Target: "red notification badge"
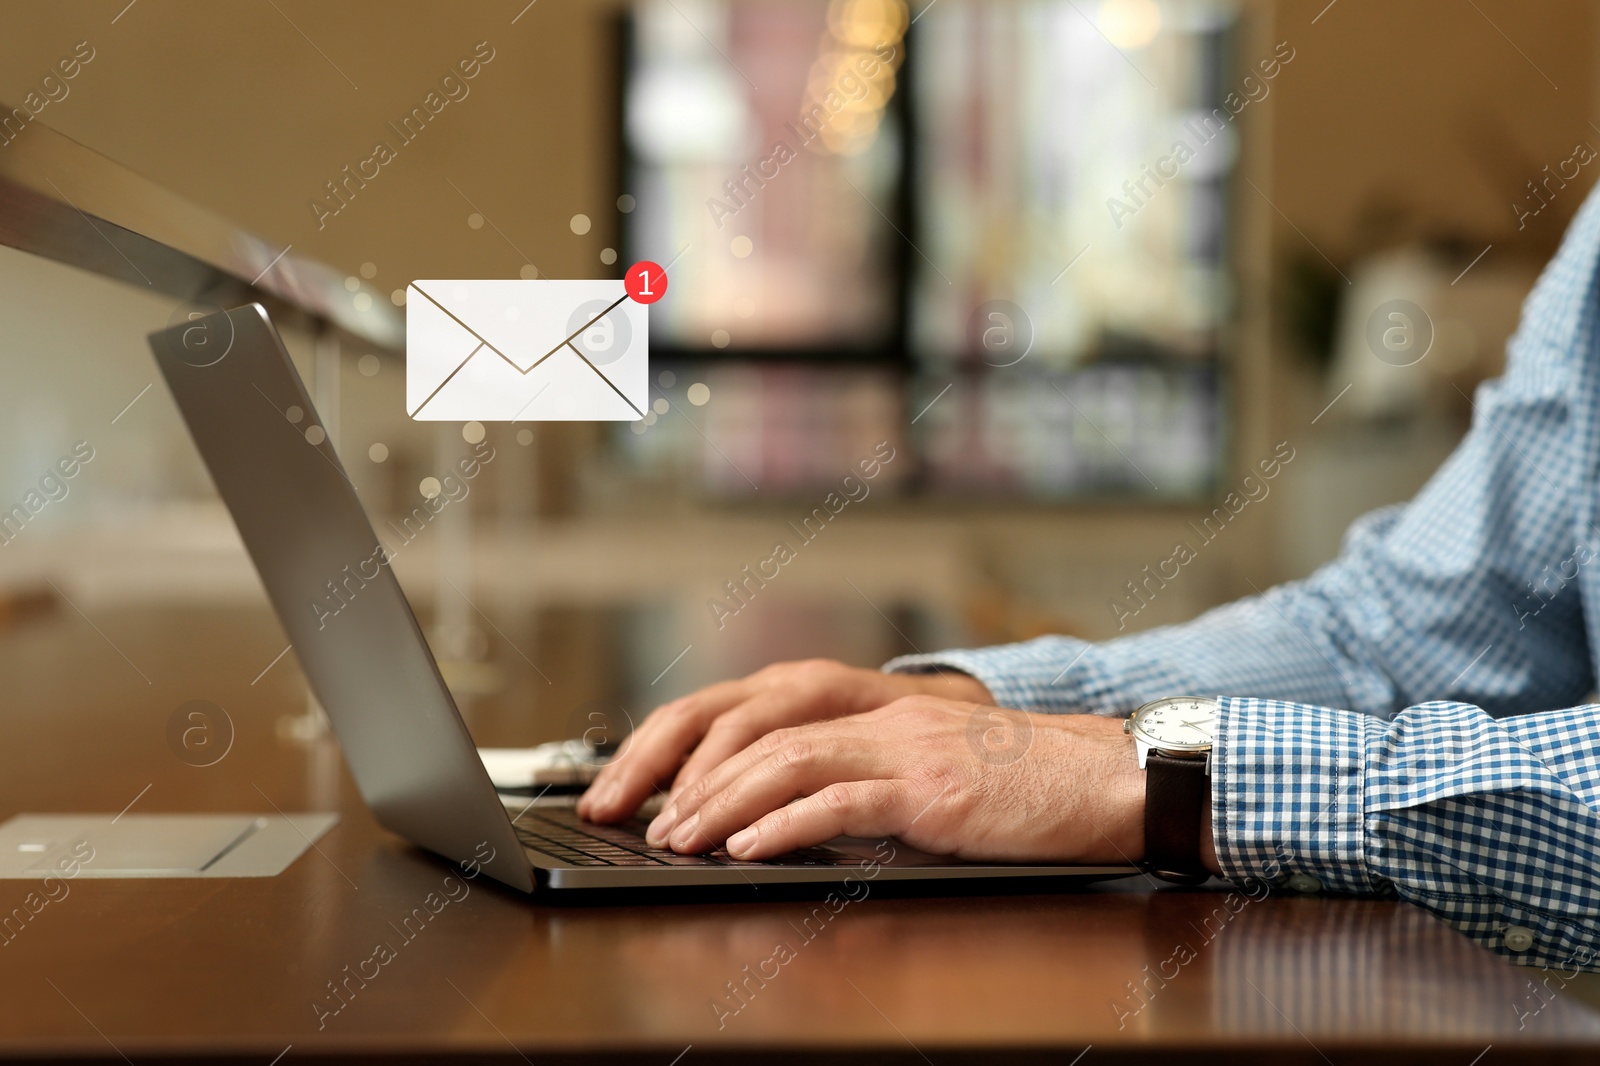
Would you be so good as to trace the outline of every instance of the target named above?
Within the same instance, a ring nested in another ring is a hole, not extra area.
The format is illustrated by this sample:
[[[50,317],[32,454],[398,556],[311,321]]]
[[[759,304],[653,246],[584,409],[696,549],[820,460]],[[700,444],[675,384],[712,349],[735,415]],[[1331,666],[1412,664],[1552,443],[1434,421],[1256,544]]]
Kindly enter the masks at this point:
[[[638,261],[628,268],[624,278],[625,290],[628,296],[638,303],[649,305],[657,301],[666,293],[668,285],[667,277],[663,268],[657,263],[650,261]]]

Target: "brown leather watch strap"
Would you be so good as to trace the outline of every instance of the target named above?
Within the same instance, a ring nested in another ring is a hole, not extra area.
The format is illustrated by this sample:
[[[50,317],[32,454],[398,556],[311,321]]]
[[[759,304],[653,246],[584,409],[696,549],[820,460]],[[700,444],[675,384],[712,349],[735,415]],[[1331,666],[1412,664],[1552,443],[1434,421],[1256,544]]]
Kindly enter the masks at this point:
[[[1145,865],[1151,873],[1183,884],[1205,880],[1209,875],[1200,860],[1200,832],[1203,807],[1209,797],[1208,758],[1175,758],[1152,749],[1147,756],[1145,824]]]

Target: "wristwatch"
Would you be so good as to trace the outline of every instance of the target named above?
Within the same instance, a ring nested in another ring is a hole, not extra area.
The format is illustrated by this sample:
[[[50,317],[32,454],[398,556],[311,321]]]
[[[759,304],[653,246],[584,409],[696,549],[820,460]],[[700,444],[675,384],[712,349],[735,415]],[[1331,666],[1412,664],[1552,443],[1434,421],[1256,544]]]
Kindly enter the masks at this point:
[[[1209,798],[1209,770],[1218,706],[1216,699],[1188,696],[1160,699],[1141,706],[1124,724],[1124,732],[1134,739],[1139,768],[1146,770],[1145,845],[1144,870],[1163,879],[1182,884],[1197,884],[1211,876],[1201,863],[1200,834],[1202,813]]]

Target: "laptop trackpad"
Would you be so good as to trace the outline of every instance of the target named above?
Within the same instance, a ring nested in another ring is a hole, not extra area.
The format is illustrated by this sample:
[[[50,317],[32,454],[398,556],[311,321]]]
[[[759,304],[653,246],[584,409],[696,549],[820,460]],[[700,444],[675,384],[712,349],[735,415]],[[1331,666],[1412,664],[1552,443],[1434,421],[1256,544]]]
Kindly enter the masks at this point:
[[[331,815],[179,814],[127,814],[120,816],[84,814],[76,815],[19,815],[0,827],[0,878],[96,878],[268,876],[281,871],[337,819]]]
[[[897,867],[931,866],[944,867],[966,865],[965,860],[924,852],[898,840],[891,840],[845,837],[838,837],[827,842],[825,847],[849,860],[864,862],[876,861],[884,866]]]

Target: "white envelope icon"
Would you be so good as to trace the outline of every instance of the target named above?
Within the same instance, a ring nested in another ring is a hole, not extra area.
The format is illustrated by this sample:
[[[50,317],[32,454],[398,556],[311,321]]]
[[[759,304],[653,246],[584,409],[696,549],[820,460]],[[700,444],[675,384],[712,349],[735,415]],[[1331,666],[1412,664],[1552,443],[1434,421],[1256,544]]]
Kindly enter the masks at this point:
[[[413,419],[449,421],[633,421],[643,418],[649,405],[647,308],[627,297],[621,280],[417,280],[406,289],[406,409]]]

